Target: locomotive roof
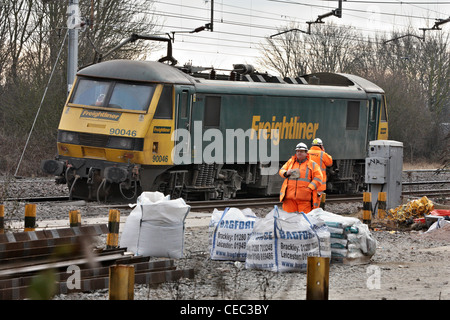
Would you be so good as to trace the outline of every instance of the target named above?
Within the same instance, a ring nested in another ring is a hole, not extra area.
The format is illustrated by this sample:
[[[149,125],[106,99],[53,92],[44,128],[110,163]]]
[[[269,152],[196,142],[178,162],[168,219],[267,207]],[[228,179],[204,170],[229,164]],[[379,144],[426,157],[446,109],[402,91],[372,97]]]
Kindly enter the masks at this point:
[[[340,75],[349,79],[349,80],[363,88],[366,92],[371,93],[379,93],[383,94],[385,93],[383,89],[370,81],[363,78],[355,75],[345,74],[338,74]]]
[[[81,75],[86,76],[102,78],[108,78],[133,81],[158,82],[180,84],[193,84],[192,78],[177,69],[165,64],[159,62],[151,61],[121,60],[111,60],[92,65],[78,71],[77,75]]]
[[[339,73],[329,73],[325,72],[310,74],[295,78],[283,78],[262,74],[253,76],[245,75],[241,81],[214,80],[210,80],[204,77],[196,77],[195,79],[197,92],[212,93],[219,87],[221,87],[221,92],[248,94],[249,93],[257,95],[259,94],[295,96],[299,95],[306,96],[332,96],[336,98],[358,98],[365,99],[367,93],[377,93],[384,94],[384,90],[375,84],[363,78],[354,75]]]
[[[349,94],[363,95],[366,93],[384,93],[384,90],[375,84],[365,79],[358,76],[348,74],[328,73],[318,73],[302,76],[303,83],[299,84],[289,84],[283,80],[266,82],[255,82],[249,77],[245,77],[251,81],[240,81],[212,80],[191,76],[176,68],[160,62],[152,61],[120,60],[111,60],[95,64],[78,71],[77,75],[102,78],[107,78],[134,81],[138,81],[194,85],[201,91],[206,92],[213,91],[220,87],[224,90],[236,93],[255,90],[260,90],[263,85],[266,94],[270,94],[272,89],[279,94],[281,89],[285,95],[295,95],[295,91],[307,91],[312,94],[322,93],[326,92],[335,94],[340,93],[346,96]],[[314,79],[319,80],[318,84],[310,84]],[[271,77],[274,79],[280,79],[277,77]]]
[[[273,83],[268,83],[240,81],[206,80],[207,79],[195,79],[196,83],[196,91],[199,93],[212,94],[217,93],[219,89],[221,93],[261,95],[287,96],[319,97],[363,99],[367,99],[367,92],[361,86],[353,84],[348,86],[338,85],[323,85],[301,84]]]

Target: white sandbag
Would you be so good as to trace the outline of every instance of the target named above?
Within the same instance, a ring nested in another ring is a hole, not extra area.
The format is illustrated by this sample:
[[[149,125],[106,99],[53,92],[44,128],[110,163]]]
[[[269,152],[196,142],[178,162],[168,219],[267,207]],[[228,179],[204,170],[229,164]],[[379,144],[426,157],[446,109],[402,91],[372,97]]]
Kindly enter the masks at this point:
[[[209,226],[209,240],[210,258],[213,260],[228,260],[245,261],[246,257],[246,248],[247,242],[253,230],[254,224],[257,218],[253,211],[248,208],[241,211],[239,208],[227,208],[223,211],[221,211],[214,209]]]
[[[441,228],[448,224],[450,224],[450,221],[447,220],[443,217],[439,217],[429,228],[425,233],[431,232],[433,231]]]
[[[340,258],[345,257],[352,258],[356,258],[364,256],[372,256],[376,250],[376,240],[373,238],[367,225],[363,224],[359,219],[352,217],[347,217],[332,213],[319,208],[311,211],[308,215],[308,217],[315,217],[324,220],[327,225],[336,227],[332,230],[335,232],[331,234],[332,252],[332,257],[336,257]],[[337,245],[332,245],[338,242],[335,238],[338,238],[343,240],[347,239],[348,243],[346,248],[347,254],[344,253],[344,248],[337,248]],[[341,227],[342,233],[337,233],[336,230],[337,227]]]
[[[143,192],[138,198],[135,207],[127,218],[121,237],[120,247],[127,247],[127,250],[139,255],[158,257],[180,258],[183,257],[184,241],[184,225],[185,219],[190,210],[190,206],[181,198],[173,200],[159,192]]]
[[[316,208],[318,209],[314,209],[308,213],[308,217],[310,216],[314,216],[323,220],[324,220],[327,225],[332,226],[333,222],[337,227],[338,225],[342,228],[346,228],[361,224],[361,221],[357,218],[351,217],[347,217],[336,214],[326,211],[321,208]]]
[[[330,240],[330,234],[327,227],[323,221],[314,217],[310,217],[302,213],[289,213],[282,210],[276,206],[266,217],[255,222],[253,232],[247,244],[247,248],[246,269],[260,269],[278,272],[299,271],[306,271],[307,265],[307,256],[331,257]]]

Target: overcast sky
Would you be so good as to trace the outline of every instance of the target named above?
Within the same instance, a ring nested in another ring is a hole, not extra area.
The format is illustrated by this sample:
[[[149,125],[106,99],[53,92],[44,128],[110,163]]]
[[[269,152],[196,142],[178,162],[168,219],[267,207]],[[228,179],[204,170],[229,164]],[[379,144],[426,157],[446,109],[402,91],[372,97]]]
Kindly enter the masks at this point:
[[[255,64],[255,60],[259,54],[259,44],[264,42],[264,39],[284,29],[291,22],[297,22],[301,29],[307,30],[307,22],[316,20],[318,16],[330,12],[338,7],[339,0],[214,0],[214,15],[213,32],[205,31],[194,33],[189,32],[210,22],[211,14],[211,0],[166,0],[164,1],[155,1],[154,9],[159,18],[162,33],[174,33],[173,54],[181,65],[190,62],[194,65],[228,69],[232,68],[232,64],[243,63]],[[450,19],[450,0],[412,0],[408,1],[392,0],[369,1],[359,0],[342,1],[342,18],[331,16],[323,19],[325,27],[329,23],[354,27],[370,36],[380,35],[396,30],[405,30],[408,26],[419,36],[423,36],[419,28],[432,28],[437,19]],[[450,22],[440,26],[444,32],[450,32]],[[151,57],[156,60],[166,53],[160,52]]]

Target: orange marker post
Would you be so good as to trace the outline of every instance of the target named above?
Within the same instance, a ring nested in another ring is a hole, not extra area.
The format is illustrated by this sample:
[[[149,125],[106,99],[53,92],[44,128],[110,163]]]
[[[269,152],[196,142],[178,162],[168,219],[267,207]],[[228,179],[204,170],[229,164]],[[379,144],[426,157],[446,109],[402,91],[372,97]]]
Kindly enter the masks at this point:
[[[117,248],[118,246],[119,233],[120,217],[120,211],[115,209],[111,209],[109,212],[108,230],[107,239],[107,248],[111,249],[112,248]]]
[[[386,215],[386,204],[387,196],[386,192],[379,192],[378,197],[378,204],[377,215],[379,219],[385,219]]]
[[[326,194],[324,193],[322,193],[320,197],[320,208],[322,208],[322,210],[325,210]]]
[[[370,225],[371,224],[372,210],[371,193],[369,192],[364,192],[363,195],[363,223]]]
[[[36,204],[26,204],[25,207],[25,226],[24,231],[28,232],[29,231],[34,231],[36,226]]]
[[[135,273],[134,266],[126,265],[114,265],[109,268],[109,300],[134,300],[134,281]]]
[[[71,210],[70,212],[69,210],[69,215],[70,227],[77,227],[81,226],[81,214],[79,210]]]
[[[319,257],[309,256],[307,259],[307,293],[306,300],[328,300],[329,284],[329,268],[330,258],[326,257]]]

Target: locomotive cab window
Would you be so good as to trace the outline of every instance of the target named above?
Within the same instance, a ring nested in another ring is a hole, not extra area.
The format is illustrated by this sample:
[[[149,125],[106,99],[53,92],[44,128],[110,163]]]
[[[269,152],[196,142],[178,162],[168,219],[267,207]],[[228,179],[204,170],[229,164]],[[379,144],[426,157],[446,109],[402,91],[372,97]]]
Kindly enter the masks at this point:
[[[109,108],[139,111],[146,111],[154,92],[155,86],[147,84],[129,83],[104,80],[96,80],[84,78],[79,78],[75,89],[70,101],[70,103],[75,104],[103,108]]]
[[[70,102],[74,104],[103,107],[105,103],[105,99],[111,87],[112,82],[95,80],[85,79],[78,79],[77,85],[73,94]]]
[[[386,106],[383,98],[382,100],[380,113],[380,121],[383,122],[387,122],[387,117]]]
[[[359,118],[360,102],[358,101],[348,101],[347,106],[347,114],[346,129],[349,130],[357,130],[359,127]]]
[[[108,104],[108,107],[113,108],[117,108],[131,110],[146,111],[150,102],[150,99],[153,95],[154,87],[150,87],[146,85],[129,84],[121,83],[116,83],[113,90],[111,97]]]
[[[154,116],[155,119],[172,119],[172,86],[168,85],[164,85],[156,110]]]
[[[186,118],[188,117],[188,111],[187,113],[188,105],[189,101],[188,100],[189,96],[188,91],[182,91],[181,98],[181,104],[180,109],[181,107],[180,117],[185,119]]]
[[[374,121],[376,120],[377,102],[376,98],[374,98],[370,100],[370,111],[369,109],[370,115],[370,121]]]
[[[221,97],[219,96],[207,96],[206,99],[205,103],[204,120],[204,126],[207,127],[219,127],[220,125],[220,115],[221,101]]]

